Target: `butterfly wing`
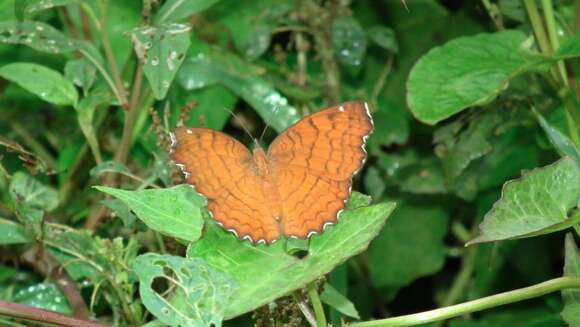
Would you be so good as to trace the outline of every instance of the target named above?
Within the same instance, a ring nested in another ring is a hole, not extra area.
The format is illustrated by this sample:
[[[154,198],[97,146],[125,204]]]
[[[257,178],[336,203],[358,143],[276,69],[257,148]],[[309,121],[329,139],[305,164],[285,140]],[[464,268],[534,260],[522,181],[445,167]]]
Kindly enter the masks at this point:
[[[187,183],[194,185],[197,191],[204,195],[208,200],[208,207],[214,219],[226,229],[233,232],[241,239],[245,238],[255,242],[266,242],[270,243],[279,237],[279,228],[272,216],[271,210],[264,202],[265,195],[262,178],[256,175],[253,165],[252,154],[245,146],[233,138],[223,133],[209,129],[201,128],[185,128],[181,127],[176,129],[172,135],[173,147],[171,158],[184,172]]]
[[[349,194],[353,175],[362,167],[366,158],[365,142],[373,127],[367,104],[363,102],[351,102],[320,111],[304,118],[277,137],[268,150],[268,155],[280,195],[283,215],[283,231],[285,235],[306,238],[312,234],[322,232],[325,225],[335,223],[338,215],[343,208]]]

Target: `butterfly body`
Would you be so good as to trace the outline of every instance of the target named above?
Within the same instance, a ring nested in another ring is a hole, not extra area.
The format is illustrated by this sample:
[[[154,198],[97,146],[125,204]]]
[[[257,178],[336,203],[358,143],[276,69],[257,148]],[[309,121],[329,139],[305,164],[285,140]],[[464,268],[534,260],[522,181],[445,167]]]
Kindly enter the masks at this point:
[[[372,120],[365,102],[350,102],[339,106],[329,108],[305,117],[279,135],[266,151],[257,145],[251,152],[242,144],[226,134],[206,128],[177,128],[172,135],[173,144],[172,159],[182,170],[186,177],[186,182],[195,186],[197,191],[208,198],[208,207],[216,222],[240,238],[259,243],[272,243],[282,236],[305,238],[323,231],[326,226],[335,223],[349,195],[353,176],[362,166],[366,157],[365,142],[372,129]]]

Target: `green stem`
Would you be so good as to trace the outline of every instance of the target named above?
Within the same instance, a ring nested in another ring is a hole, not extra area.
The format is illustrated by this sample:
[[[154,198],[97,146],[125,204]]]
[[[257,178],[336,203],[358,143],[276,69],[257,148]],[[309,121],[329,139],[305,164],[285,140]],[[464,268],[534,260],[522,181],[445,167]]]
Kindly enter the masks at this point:
[[[317,323],[317,327],[326,327],[327,325],[326,319],[323,307],[317,289],[316,282],[311,282],[308,287],[308,293],[311,303],[313,307]]]
[[[542,0],[542,6],[544,13],[545,20],[548,33],[552,51],[555,52],[559,47],[559,39],[557,34],[557,30],[554,12],[553,7],[552,0]],[[567,73],[564,64],[561,60],[557,63],[559,75],[559,79],[562,83],[562,85],[567,87],[569,86]]]
[[[376,327],[399,326],[409,326],[423,324],[442,320],[507,304],[517,302],[542,296],[560,290],[570,288],[580,288],[580,277],[561,277],[531,286],[490,296],[456,305],[424,312],[385,319],[351,324],[350,327]]]

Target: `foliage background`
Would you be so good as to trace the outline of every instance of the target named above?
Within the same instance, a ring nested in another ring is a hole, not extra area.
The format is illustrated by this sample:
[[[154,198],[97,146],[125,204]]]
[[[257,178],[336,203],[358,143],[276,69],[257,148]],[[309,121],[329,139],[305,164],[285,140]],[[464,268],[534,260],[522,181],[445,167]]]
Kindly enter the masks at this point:
[[[164,1],[4,0],[0,1],[0,189],[0,299],[122,325],[139,325],[156,317],[163,316],[162,305],[151,304],[156,294],[138,293],[138,280],[154,280],[163,270],[138,270],[159,257],[135,257],[148,251],[184,257],[187,248],[173,238],[192,240],[201,237],[204,212],[202,199],[177,188],[174,193],[123,193],[117,190],[163,189],[180,183],[179,173],[168,163],[168,131],[178,123],[224,130],[246,144],[252,144],[243,127],[256,137],[267,123],[267,142],[302,116],[343,101],[359,99],[369,101],[376,128],[368,144],[369,160],[355,181],[355,189],[372,197],[374,203],[397,202],[397,207],[382,230],[379,224],[368,235],[379,233],[366,251],[337,266],[325,279],[341,295],[323,294],[328,320],[338,326],[342,319],[372,320],[442,307],[545,281],[562,275],[564,263],[564,230],[577,224],[578,170],[576,161],[562,161],[546,171],[542,180],[524,179],[523,193],[532,195],[519,204],[524,212],[510,217],[497,213],[480,233],[477,226],[500,198],[504,182],[521,176],[521,172],[554,163],[563,154],[578,159],[578,107],[574,97],[579,18],[577,1],[559,1],[541,9],[542,20],[556,17],[560,51],[553,45],[547,50],[533,42],[534,27],[523,1],[463,1],[395,0],[363,1],[270,0],[241,2],[232,0]],[[578,303],[557,293],[452,320],[449,326],[561,326],[564,308],[578,310]],[[277,309],[262,309],[225,322],[232,327],[285,321],[299,325],[306,323],[292,299],[284,298]],[[536,227],[518,226],[516,218],[533,213],[533,205],[540,206]],[[167,259],[165,265],[198,271],[204,262]],[[207,257],[205,241],[215,236],[206,226],[206,237],[186,253]],[[178,208],[165,218],[147,211],[143,203],[149,200],[168,211]],[[207,298],[224,307],[230,293],[221,289]],[[229,283],[228,277],[217,273],[201,283]],[[571,235],[565,262],[577,260]],[[535,237],[463,247],[478,236],[480,242]],[[216,311],[202,321],[220,323],[224,312]],[[58,287],[58,280],[72,281],[72,290]],[[204,313],[208,304],[196,302],[194,311]],[[568,59],[565,78],[557,60]],[[198,229],[177,225],[195,219]],[[572,314],[564,317],[572,325],[580,323]],[[391,208],[381,207],[385,220]],[[553,177],[561,170],[563,180]]]

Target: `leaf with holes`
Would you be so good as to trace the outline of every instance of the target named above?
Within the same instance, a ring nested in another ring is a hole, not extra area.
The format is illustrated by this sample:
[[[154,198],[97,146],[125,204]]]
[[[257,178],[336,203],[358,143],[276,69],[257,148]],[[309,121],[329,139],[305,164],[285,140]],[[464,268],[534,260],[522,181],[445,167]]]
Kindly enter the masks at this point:
[[[141,299],[148,310],[166,325],[179,326],[203,327],[212,325],[221,326],[224,313],[231,296],[237,287],[236,282],[229,276],[209,266],[204,260],[183,258],[181,257],[149,253],[137,257],[134,263],[133,268],[138,276],[140,282],[139,291]],[[153,284],[162,280],[166,281],[168,289],[174,290],[169,299],[155,291]]]
[[[167,24],[156,27],[144,27],[133,30],[131,34],[136,54],[144,64],[144,72],[156,98],[160,100],[164,98],[185,56],[185,54],[190,44],[190,33],[191,28],[187,25],[181,24]]]

